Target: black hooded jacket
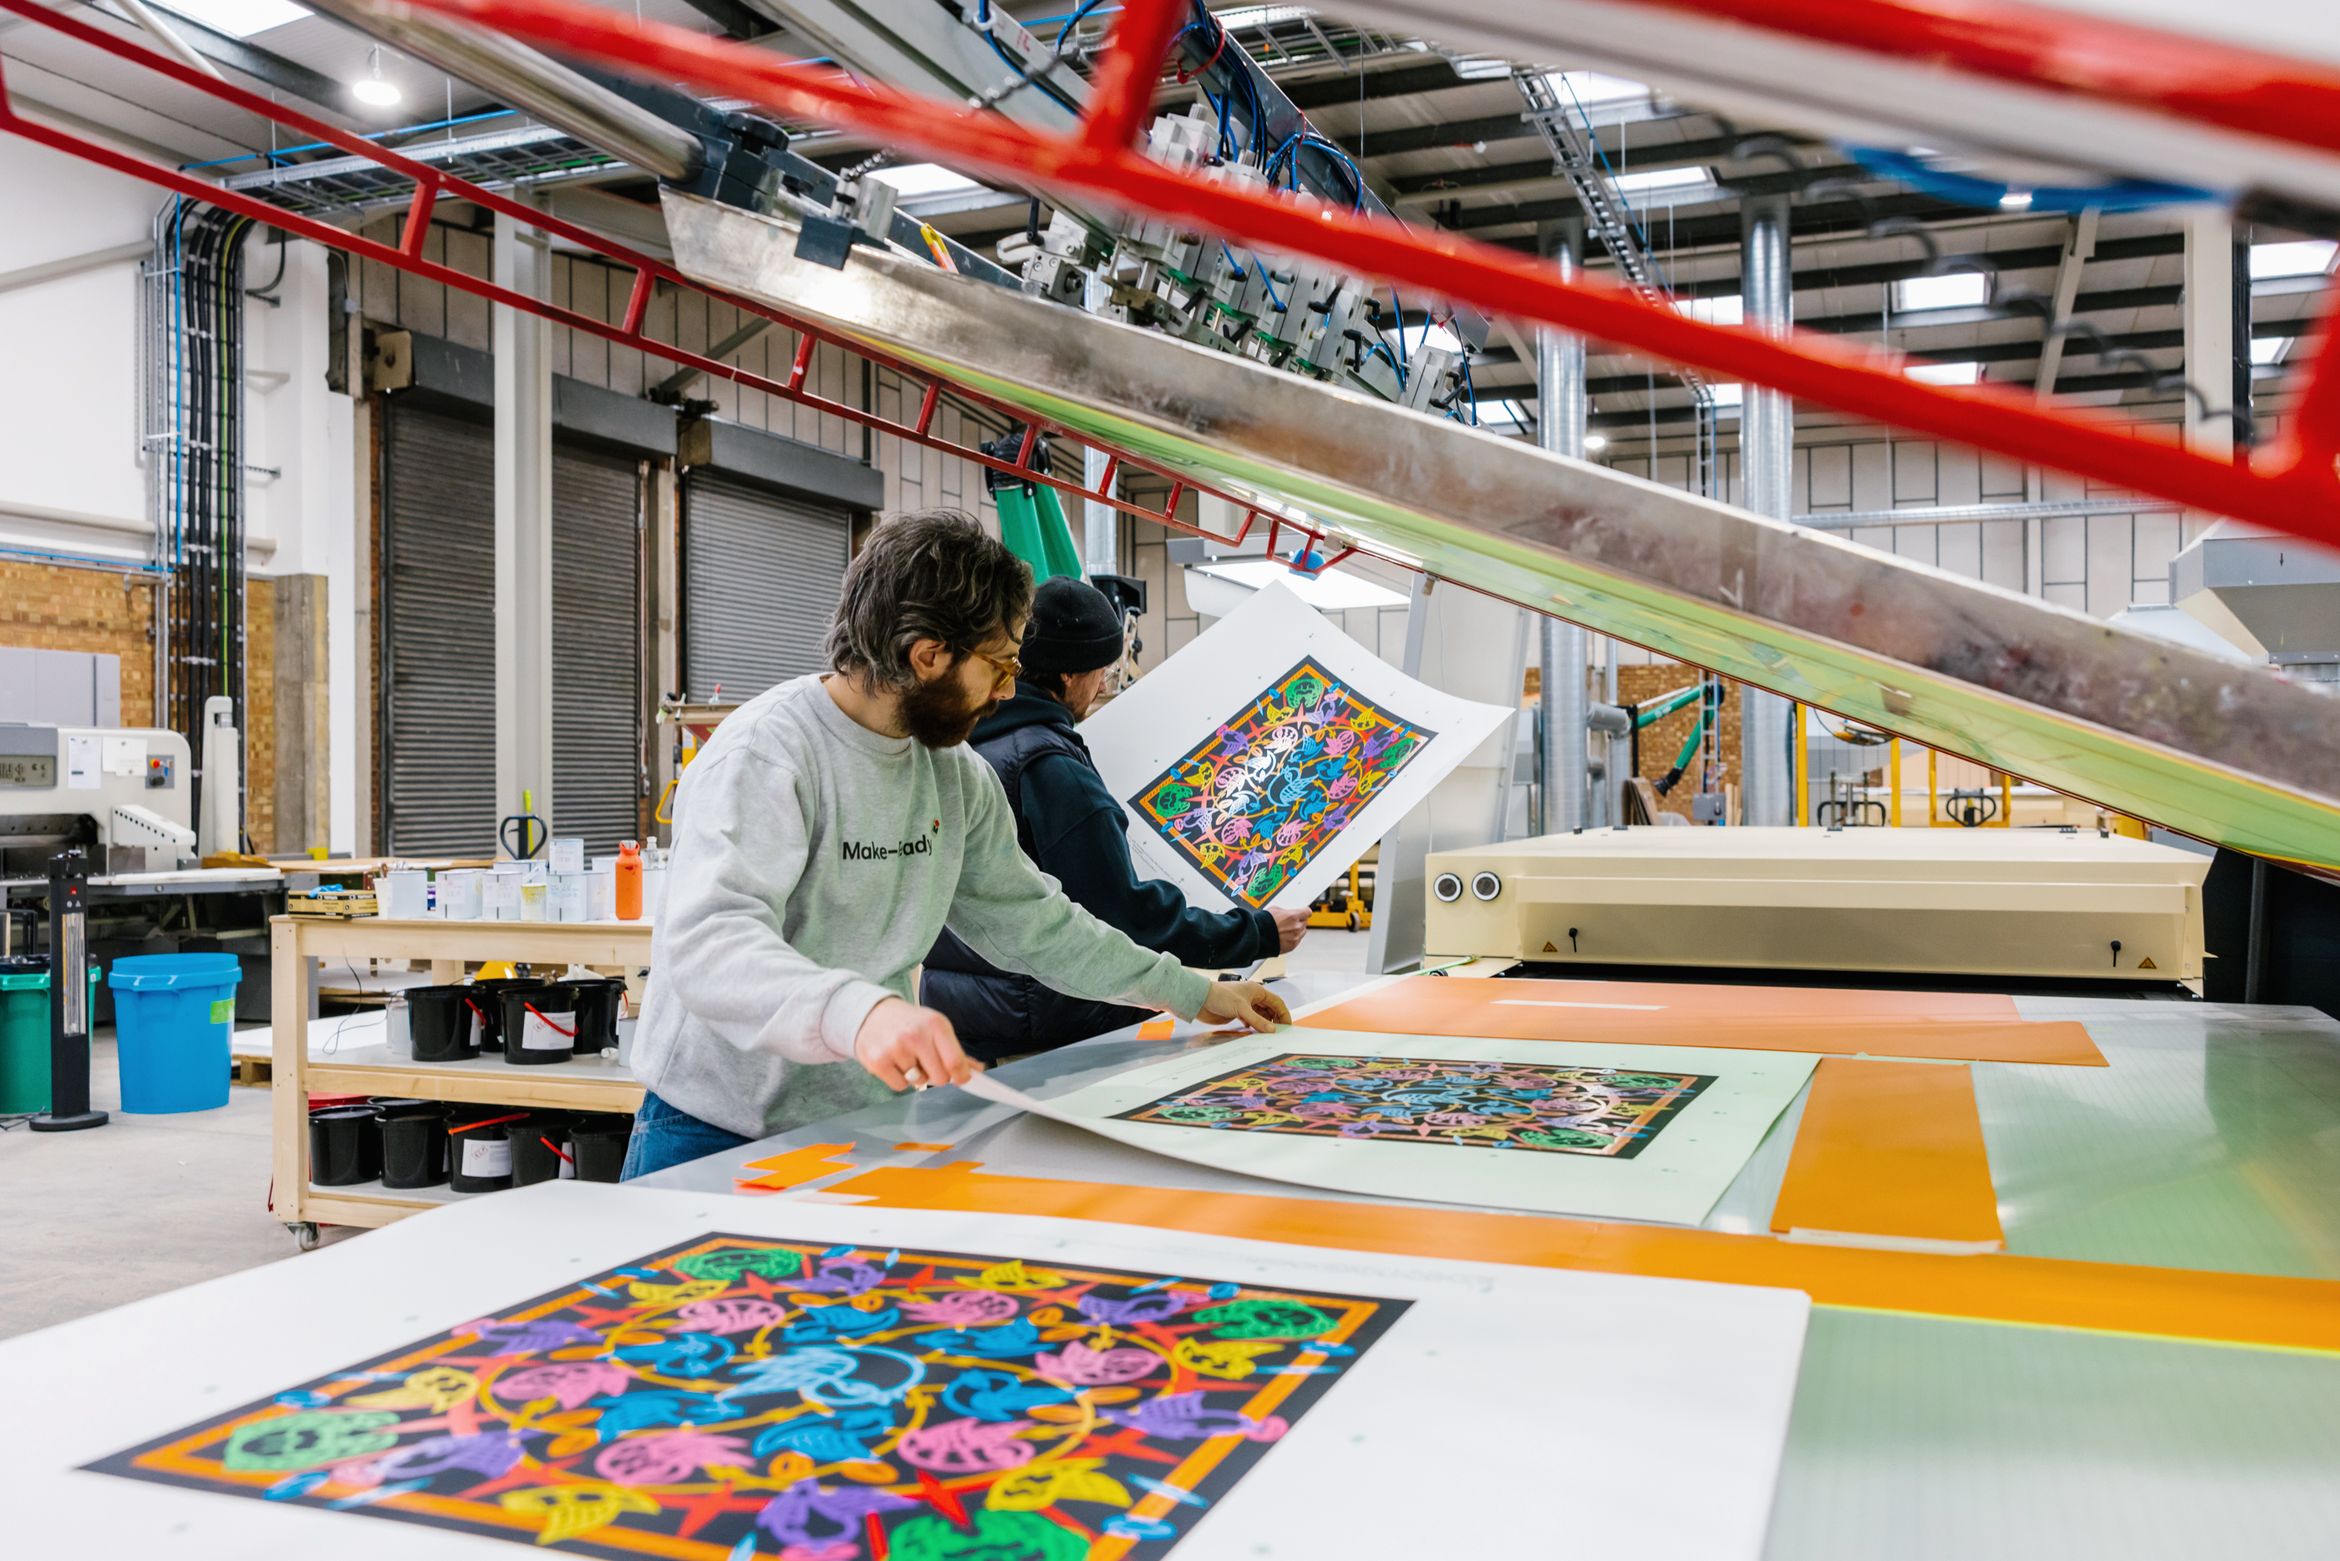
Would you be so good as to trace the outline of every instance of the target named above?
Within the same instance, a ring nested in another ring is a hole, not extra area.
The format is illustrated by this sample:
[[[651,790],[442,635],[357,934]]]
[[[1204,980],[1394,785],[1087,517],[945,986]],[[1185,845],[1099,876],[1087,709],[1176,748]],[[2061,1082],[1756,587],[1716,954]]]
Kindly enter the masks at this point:
[[[1125,810],[1106,788],[1066,706],[1031,683],[1019,682],[1014,695],[978,725],[970,743],[999,775],[1015,818],[1021,848],[1074,902],[1146,947],[1172,954],[1192,968],[1221,969],[1244,966],[1277,953],[1276,925],[1267,911],[1241,908],[1220,913],[1189,906],[1180,891],[1166,882],[1138,879],[1129,851]],[[1143,1011],[1067,997],[1032,978],[998,970],[946,928],[926,961],[920,1001],[948,1016],[969,1055],[987,1061],[1067,1044],[1141,1020]]]

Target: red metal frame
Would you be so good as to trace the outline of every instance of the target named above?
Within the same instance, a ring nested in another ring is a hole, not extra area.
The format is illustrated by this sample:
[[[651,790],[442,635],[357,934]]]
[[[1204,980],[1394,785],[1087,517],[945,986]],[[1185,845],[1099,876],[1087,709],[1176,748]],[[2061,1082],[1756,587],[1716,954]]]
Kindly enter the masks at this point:
[[[1304,256],[1527,322],[1555,327],[1910,430],[2329,543],[2340,544],[2340,355],[2322,350],[2283,441],[2244,464],[2185,450],[2163,430],[2126,428],[2098,415],[2044,407],[2014,388],[1931,386],[1905,377],[1900,358],[1807,331],[1778,336],[1697,321],[1591,275],[1563,281],[1551,267],[1505,249],[1327,206],[1302,196],[1209,182],[1147,158],[1131,146],[1188,0],[1127,0],[1095,80],[1090,115],[1073,135],[1044,133],[681,30],[559,0],[408,0],[413,3],[653,80],[680,80],[1012,183],[1075,192],[1100,205],[1172,218],[1270,252]],[[2340,76],[2277,58],[1986,0],[1650,0],[1646,3],[1764,23],[1897,56],[1919,53],[1973,71],[2134,103],[2304,146],[2340,145]],[[804,392],[800,366],[785,386],[420,259],[418,234],[394,250],[16,116],[0,91],[0,125],[56,149],[588,332],[928,445],[934,386],[912,426]],[[4,9],[403,172],[418,182],[411,213],[425,218],[440,193],[452,193],[563,236],[668,284],[707,292],[656,262],[23,0],[0,0]],[[971,460],[1175,526],[1175,501],[1159,513],[953,445],[943,445]],[[764,305],[727,296],[725,301],[877,361],[887,361]],[[1023,422],[1022,414],[954,385],[953,393]]]
[[[408,2],[650,79],[677,80],[1015,184],[1072,192],[1102,206],[1171,218],[1259,249],[1307,257],[1510,317],[1620,345],[1727,380],[1759,384],[1860,417],[2340,546],[2340,356],[2324,351],[2283,441],[2244,463],[2186,450],[2164,430],[2125,427],[2092,413],[2045,407],[2013,387],[1927,385],[1905,377],[1900,358],[1805,330],[1779,336],[1698,321],[1588,274],[1564,282],[1550,266],[1508,250],[1291,195],[1212,182],[1152,160],[1113,139],[1155,79],[1186,0],[1127,0],[1081,131],[1055,135],[774,58],[767,53],[560,0],[412,0]],[[2104,48],[2090,50],[2100,24],[1981,0],[1793,0],[1779,9],[1802,29],[1874,10],[1865,45],[1887,53],[1934,46],[1945,60],[2088,92],[2132,54],[2155,65],[2148,84],[2117,96],[2284,141],[2320,146],[2340,118],[2340,79],[2326,71],[2132,28],[2103,30]],[[1682,8],[1771,13],[1768,0],[1655,0]],[[2179,48],[2195,81],[2215,88],[2188,90],[2169,73]]]
[[[190,68],[81,21],[24,0],[0,0],[0,11],[10,12],[361,157],[414,180],[398,244],[388,245],[17,114],[0,69],[0,130],[317,242],[815,410],[1178,530],[1234,546],[1248,536],[1257,513],[1245,500],[1202,486],[1056,426],[1039,424],[1022,412],[955,383],[948,383],[760,302],[704,287],[664,263],[590,231]],[[432,212],[442,198],[467,201],[565,239],[635,272],[621,323],[614,325],[427,259],[422,254]],[[714,298],[797,332],[798,341],[784,382],[651,337],[643,328],[647,310],[658,284]],[[915,420],[895,420],[805,388],[817,342],[892,370],[920,389]],[[944,392],[1025,427],[1016,459],[1006,461],[932,431]],[[1097,490],[1031,466],[1041,432],[1070,445],[1096,447],[1108,458]],[[1223,537],[1176,517],[1178,502],[1189,488],[1223,499],[1247,517],[1233,537]],[[1169,485],[1169,498],[1159,510],[1117,496],[1117,475],[1125,465],[1152,474]],[[1325,533],[1285,520],[1314,549]]]

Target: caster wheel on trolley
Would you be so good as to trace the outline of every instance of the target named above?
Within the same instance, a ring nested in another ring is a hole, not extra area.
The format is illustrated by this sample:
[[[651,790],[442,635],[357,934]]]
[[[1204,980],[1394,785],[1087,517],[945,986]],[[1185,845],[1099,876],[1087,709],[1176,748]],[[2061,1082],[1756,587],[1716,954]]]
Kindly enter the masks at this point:
[[[305,1252],[314,1250],[319,1246],[321,1239],[320,1228],[315,1222],[299,1222],[288,1225],[300,1250]]]

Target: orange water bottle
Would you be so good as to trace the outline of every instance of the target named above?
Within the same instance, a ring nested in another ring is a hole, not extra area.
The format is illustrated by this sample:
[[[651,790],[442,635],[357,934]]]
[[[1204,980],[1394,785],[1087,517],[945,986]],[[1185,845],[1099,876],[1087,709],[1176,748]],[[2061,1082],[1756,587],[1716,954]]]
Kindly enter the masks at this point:
[[[637,841],[621,842],[620,852],[614,865],[615,883],[615,913],[618,920],[628,922],[639,921],[643,906],[643,863]]]

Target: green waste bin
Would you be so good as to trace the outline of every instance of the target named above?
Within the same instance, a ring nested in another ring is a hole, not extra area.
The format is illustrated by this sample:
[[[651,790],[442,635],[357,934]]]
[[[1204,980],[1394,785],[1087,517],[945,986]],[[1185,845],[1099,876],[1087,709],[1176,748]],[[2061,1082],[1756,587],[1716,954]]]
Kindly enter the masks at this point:
[[[50,984],[49,964],[46,958],[0,959],[0,1116],[47,1112],[51,1105]],[[89,971],[93,1009],[100,970],[93,962]]]

